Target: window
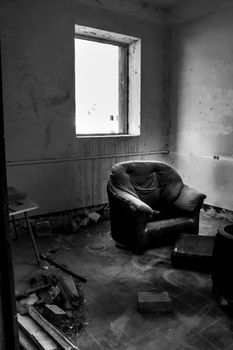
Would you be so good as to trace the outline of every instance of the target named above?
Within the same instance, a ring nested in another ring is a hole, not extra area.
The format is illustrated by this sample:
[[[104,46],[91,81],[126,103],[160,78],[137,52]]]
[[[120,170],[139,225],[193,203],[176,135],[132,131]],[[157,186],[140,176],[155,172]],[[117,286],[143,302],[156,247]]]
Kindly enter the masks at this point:
[[[76,84],[76,130],[77,134],[118,134],[127,133],[127,111],[124,107],[127,99],[127,47],[120,46],[106,43],[76,38],[75,42]]]
[[[75,28],[75,94],[76,116],[76,134],[80,136],[103,135],[140,135],[140,40],[132,37],[127,37],[122,35],[76,25]]]

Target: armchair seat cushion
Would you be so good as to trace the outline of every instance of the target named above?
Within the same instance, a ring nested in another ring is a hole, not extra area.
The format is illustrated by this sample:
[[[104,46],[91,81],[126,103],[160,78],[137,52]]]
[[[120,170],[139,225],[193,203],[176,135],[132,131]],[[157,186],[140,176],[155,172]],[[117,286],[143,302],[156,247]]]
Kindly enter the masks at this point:
[[[194,219],[189,217],[178,217],[164,220],[148,222],[145,227],[147,238],[147,242],[150,242],[153,246],[157,246],[165,244],[171,244],[175,243],[177,237],[180,232],[191,232],[194,224]]]

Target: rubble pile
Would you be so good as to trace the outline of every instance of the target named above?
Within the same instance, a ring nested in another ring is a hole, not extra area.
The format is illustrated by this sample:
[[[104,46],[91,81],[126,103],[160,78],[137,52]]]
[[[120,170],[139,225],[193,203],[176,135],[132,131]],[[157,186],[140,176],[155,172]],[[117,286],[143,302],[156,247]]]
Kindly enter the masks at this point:
[[[84,330],[86,325],[83,307],[84,303],[84,296],[80,288],[78,281],[70,275],[61,275],[43,274],[36,277],[32,277],[29,281],[29,289],[17,296],[16,294],[18,318],[18,323],[20,331],[20,339],[22,340],[22,336],[32,338],[34,333],[38,336],[38,331],[35,330],[36,326],[32,322],[39,322],[40,327],[44,328],[46,332],[44,335],[40,335],[40,339],[45,340],[48,335],[52,336],[53,340],[59,343],[62,348],[67,348],[61,346],[64,341],[63,337],[65,337],[65,341],[73,345],[73,349],[78,349],[78,339]],[[23,346],[23,340],[20,345]],[[53,336],[55,331],[55,339]]]

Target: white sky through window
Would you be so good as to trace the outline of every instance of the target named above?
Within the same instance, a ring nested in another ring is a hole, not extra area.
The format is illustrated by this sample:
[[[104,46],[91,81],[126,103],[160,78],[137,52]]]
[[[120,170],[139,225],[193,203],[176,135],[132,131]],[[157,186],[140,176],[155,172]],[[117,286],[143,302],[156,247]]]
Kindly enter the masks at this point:
[[[76,124],[76,134],[104,134],[119,133],[119,128],[118,122],[119,116],[119,50],[118,46],[104,43],[75,38],[75,72]]]

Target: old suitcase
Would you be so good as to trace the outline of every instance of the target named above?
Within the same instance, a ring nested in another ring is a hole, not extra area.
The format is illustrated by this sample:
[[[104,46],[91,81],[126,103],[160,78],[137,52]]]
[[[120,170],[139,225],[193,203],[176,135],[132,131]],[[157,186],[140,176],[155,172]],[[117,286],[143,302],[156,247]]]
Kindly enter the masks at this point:
[[[196,270],[206,272],[212,272],[213,254],[213,250],[215,237],[213,236],[196,235],[196,234],[181,233],[178,237],[175,244],[174,248],[172,252],[171,259],[173,267],[177,268],[186,269]]]

